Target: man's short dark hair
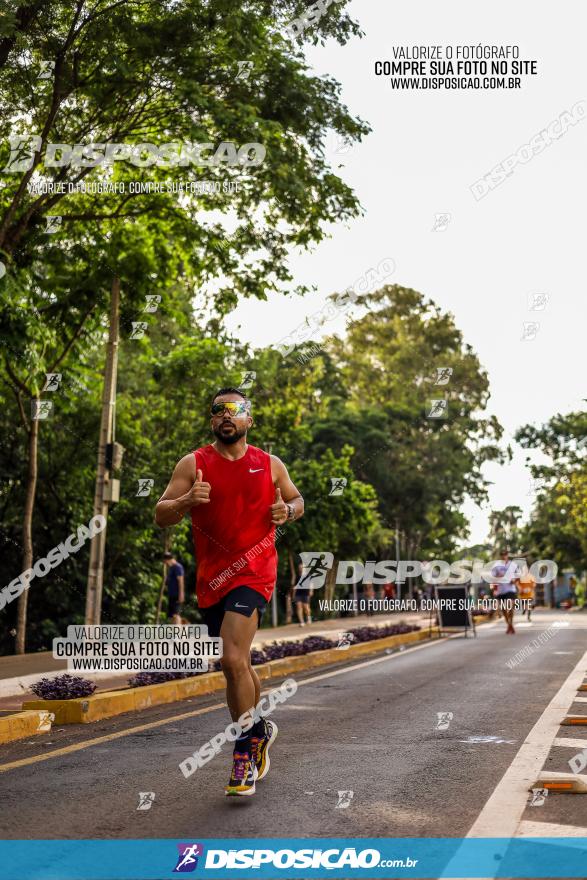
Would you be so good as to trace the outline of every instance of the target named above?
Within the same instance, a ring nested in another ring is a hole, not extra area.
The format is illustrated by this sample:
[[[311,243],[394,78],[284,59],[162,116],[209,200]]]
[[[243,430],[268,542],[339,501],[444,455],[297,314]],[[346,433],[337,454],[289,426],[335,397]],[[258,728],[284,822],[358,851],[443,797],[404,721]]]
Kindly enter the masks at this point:
[[[212,399],[211,404],[220,396],[228,394],[235,394],[240,396],[247,403],[249,411],[250,409],[251,403],[249,399],[243,391],[238,388],[230,386],[232,387],[224,387],[218,390],[214,395]]]
[[[169,552],[164,552],[163,557],[164,560],[166,560],[174,558],[174,554],[173,554]]]

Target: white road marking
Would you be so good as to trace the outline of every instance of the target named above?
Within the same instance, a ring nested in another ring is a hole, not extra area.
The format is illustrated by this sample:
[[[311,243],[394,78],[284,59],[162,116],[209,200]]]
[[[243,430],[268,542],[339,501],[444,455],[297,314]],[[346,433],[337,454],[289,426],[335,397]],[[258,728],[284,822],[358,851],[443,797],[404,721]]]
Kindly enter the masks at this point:
[[[562,738],[556,738],[553,743],[553,746],[558,747],[571,747],[579,749],[587,748],[587,740],[585,740],[570,738],[566,739]]]
[[[584,679],[587,660],[587,651],[581,658],[529,733],[510,766],[495,789],[468,833],[467,837],[511,838],[515,835],[527,803],[529,789],[536,781],[543,767],[562,720],[575,699],[578,688]]]
[[[576,702],[587,703],[587,697],[580,696],[576,696],[573,701],[574,702]]]
[[[504,739],[498,736],[492,735],[480,735],[478,736],[472,735],[463,740],[459,740],[457,741],[466,744],[484,744],[488,743],[497,744],[513,744],[517,741],[515,740]]]
[[[525,820],[520,823],[518,830],[517,836],[522,837],[587,837],[587,828],[583,827]]]

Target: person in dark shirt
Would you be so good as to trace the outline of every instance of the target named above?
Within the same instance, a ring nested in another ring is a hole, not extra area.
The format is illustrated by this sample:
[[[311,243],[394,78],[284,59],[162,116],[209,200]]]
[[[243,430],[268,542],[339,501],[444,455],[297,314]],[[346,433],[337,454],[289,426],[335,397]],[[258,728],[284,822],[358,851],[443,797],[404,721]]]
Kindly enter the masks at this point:
[[[174,624],[181,624],[181,618],[182,606],[185,600],[184,577],[184,568],[171,553],[167,552],[163,556],[164,563],[167,567],[166,582],[168,597],[168,616]]]

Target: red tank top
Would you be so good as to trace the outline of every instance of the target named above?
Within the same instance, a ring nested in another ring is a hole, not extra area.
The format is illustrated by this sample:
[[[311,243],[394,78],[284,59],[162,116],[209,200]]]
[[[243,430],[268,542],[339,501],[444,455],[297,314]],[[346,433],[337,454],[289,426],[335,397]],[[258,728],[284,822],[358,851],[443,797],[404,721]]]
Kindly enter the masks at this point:
[[[274,543],[275,526],[271,522],[270,506],[274,503],[275,490],[272,477],[270,454],[249,444],[245,456],[233,461],[222,457],[211,444],[194,451],[197,469],[202,469],[203,479],[211,484],[210,502],[191,508],[192,528],[197,567],[196,591],[199,607],[207,607],[216,603],[235,587],[246,585],[261,593],[268,601],[274,589],[277,570],[277,555]]]

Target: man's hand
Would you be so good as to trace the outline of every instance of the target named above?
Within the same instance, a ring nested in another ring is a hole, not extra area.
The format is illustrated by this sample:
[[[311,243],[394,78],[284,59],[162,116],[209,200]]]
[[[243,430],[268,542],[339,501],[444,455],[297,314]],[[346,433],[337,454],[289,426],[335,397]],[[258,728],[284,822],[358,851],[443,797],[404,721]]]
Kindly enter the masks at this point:
[[[190,508],[193,507],[210,502],[211,484],[202,480],[202,471],[198,468],[196,475],[196,480],[188,493],[184,497]]]
[[[270,508],[271,512],[271,519],[272,523],[278,525],[284,523],[288,517],[288,509],[286,504],[281,497],[281,490],[277,487],[275,494],[275,500],[273,504]]]
[[[194,460],[194,453],[189,453],[182,458],[175,467],[173,475],[165,491],[157,503],[155,514],[155,521],[159,527],[165,528],[177,525],[191,509],[205,503],[209,503],[211,487],[209,483],[202,481],[202,471],[197,468],[195,483],[193,474]]]

